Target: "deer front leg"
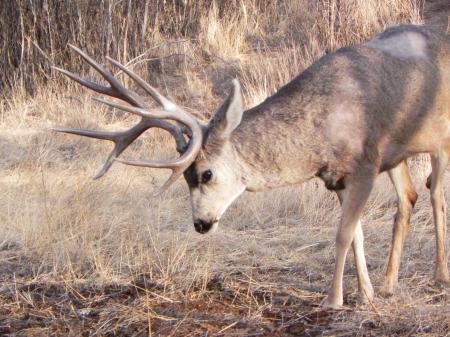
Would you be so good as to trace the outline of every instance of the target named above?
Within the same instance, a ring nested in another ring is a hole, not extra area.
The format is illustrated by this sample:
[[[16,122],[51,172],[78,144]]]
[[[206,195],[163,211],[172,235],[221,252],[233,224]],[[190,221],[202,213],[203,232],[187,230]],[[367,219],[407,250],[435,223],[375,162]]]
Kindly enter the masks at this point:
[[[447,258],[445,249],[446,239],[446,207],[443,189],[443,182],[444,174],[449,158],[448,153],[441,151],[437,154],[433,154],[431,157],[432,170],[431,185],[431,200],[433,211],[435,227],[436,243],[436,255],[435,278],[436,282],[439,283],[448,285],[450,281],[449,273],[447,263]]]
[[[385,296],[393,295],[394,289],[398,282],[398,274],[405,237],[410,229],[410,219],[413,207],[417,199],[417,194],[413,186],[408,167],[406,161],[403,161],[396,167],[388,171],[391,180],[396,190],[398,201],[398,209],[395,218],[393,230],[392,242],[389,259],[387,265],[384,285],[380,293]]]
[[[373,299],[374,293],[372,285],[368,273],[364,250],[364,240],[362,228],[360,219],[359,221],[358,219],[352,244],[357,274],[359,294],[359,297],[362,302]],[[344,199],[344,195],[345,189],[336,191],[339,200],[342,205]]]
[[[346,179],[346,188],[342,205],[342,210],[341,219],[336,238],[336,251],[334,275],[331,287],[328,296],[323,305],[325,308],[340,309],[343,304],[343,276],[346,257],[351,244],[353,240],[361,212],[368,198],[373,185],[375,175],[375,171],[371,169],[359,170],[358,175],[354,175]]]

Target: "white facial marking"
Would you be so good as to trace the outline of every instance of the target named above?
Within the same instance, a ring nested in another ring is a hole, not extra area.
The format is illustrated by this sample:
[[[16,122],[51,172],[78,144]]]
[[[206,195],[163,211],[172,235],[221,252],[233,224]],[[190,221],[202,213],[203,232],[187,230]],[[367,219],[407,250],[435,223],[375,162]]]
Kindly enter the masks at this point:
[[[199,219],[205,221],[215,221],[214,226],[218,222],[227,209],[245,190],[245,186],[234,181],[230,180],[228,184],[218,184],[209,189],[206,193],[201,193],[200,188],[192,192],[191,197],[194,221]]]
[[[426,58],[426,42],[425,38],[421,34],[414,32],[406,32],[394,35],[390,37],[386,38],[376,38],[366,43],[365,45],[371,48],[381,50],[390,54],[393,56],[406,59],[411,58]]]
[[[198,188],[191,189],[191,198],[193,218],[194,222],[200,220],[209,223],[213,222],[215,226],[228,207],[239,195],[243,193],[246,188],[245,184],[242,182],[241,169],[233,157],[233,152],[224,145],[221,155],[197,162],[197,173],[200,177],[205,170],[211,170],[213,176],[211,180],[206,183],[200,184]]]
[[[245,188],[245,186],[242,186],[240,190],[238,190],[236,194],[230,199],[228,203],[223,206],[219,211],[219,215],[217,219],[220,219],[223,214],[232,203],[244,192]]]

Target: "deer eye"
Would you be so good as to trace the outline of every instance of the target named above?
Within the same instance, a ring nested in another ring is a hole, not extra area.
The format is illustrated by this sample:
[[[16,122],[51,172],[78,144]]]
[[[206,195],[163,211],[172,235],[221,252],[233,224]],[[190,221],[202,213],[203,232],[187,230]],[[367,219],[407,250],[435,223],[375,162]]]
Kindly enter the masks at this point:
[[[213,176],[213,174],[211,170],[207,170],[203,172],[201,178],[202,183],[205,184],[209,182]]]

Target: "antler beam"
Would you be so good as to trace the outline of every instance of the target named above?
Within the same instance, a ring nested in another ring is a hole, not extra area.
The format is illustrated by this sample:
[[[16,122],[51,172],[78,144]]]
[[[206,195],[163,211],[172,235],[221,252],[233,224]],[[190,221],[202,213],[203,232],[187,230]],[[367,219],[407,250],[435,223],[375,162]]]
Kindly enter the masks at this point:
[[[115,132],[70,128],[53,128],[54,131],[67,133],[114,142],[115,145],[101,169],[93,178],[97,179],[102,177],[109,169],[115,160],[131,165],[159,168],[167,168],[172,170],[172,174],[157,194],[161,193],[167,189],[174,181],[178,179],[195,159],[201,147],[202,141],[202,129],[196,118],[179,107],[173,102],[162,95],[154,88],[129,69],[111,58],[106,59],[124,72],[148,93],[164,110],[156,112],[149,110],[143,98],[136,93],[124,87],[113,75],[109,70],[100,65],[76,46],[68,45],[90,65],[108,82],[110,86],[106,86],[83,78],[66,70],[54,67],[57,70],[83,86],[101,94],[119,99],[131,105],[125,105],[95,97],[95,100],[113,107],[127,111],[142,116],[140,122],[128,130]],[[136,139],[145,131],[153,126],[166,130],[175,138],[177,151],[182,154],[180,158],[166,162],[158,161],[147,161],[117,160],[118,156]],[[166,120],[167,118],[187,127],[187,131],[190,139],[188,144],[183,134],[184,129]]]

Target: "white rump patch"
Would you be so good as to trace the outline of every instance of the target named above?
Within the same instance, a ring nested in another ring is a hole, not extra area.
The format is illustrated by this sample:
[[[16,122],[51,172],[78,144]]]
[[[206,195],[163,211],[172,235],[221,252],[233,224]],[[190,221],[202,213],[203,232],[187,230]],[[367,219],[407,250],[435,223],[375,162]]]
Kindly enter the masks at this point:
[[[426,58],[426,49],[427,44],[424,36],[418,33],[414,32],[404,32],[385,38],[380,38],[378,37],[366,43],[365,46],[375,49],[377,49],[390,54],[393,56],[401,58]]]

